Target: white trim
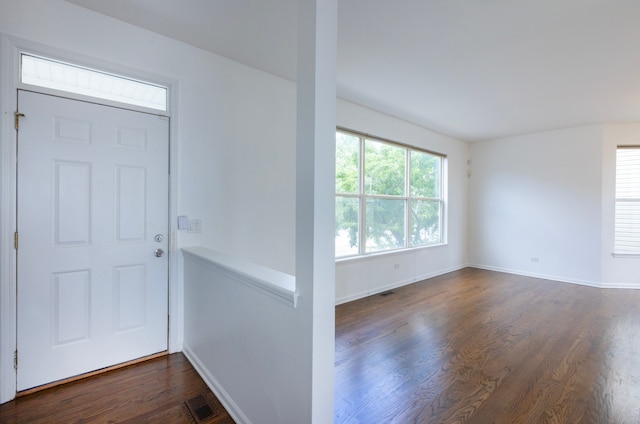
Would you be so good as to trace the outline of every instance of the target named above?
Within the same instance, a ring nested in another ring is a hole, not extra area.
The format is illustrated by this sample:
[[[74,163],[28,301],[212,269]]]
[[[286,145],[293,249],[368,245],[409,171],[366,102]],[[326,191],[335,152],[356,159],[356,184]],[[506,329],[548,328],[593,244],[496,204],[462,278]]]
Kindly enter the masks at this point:
[[[22,53],[45,57],[51,59],[101,71],[121,76],[128,76],[135,80],[143,81],[150,84],[167,87],[169,91],[168,96],[167,110],[163,111],[156,109],[79,94],[26,84],[20,82],[19,61],[13,60],[14,66],[13,71],[15,87],[25,90],[71,98],[79,100],[127,109],[135,110],[156,115],[171,116],[176,109],[177,103],[174,98],[176,81],[175,80],[137,69],[103,60],[95,57],[91,57],[63,50],[22,39],[6,36],[11,43],[13,54],[17,57]]]
[[[98,103],[170,117],[169,143],[170,149],[169,204],[169,229],[170,243],[169,266],[169,314],[168,349],[170,353],[182,351],[184,336],[183,322],[184,317],[182,269],[176,246],[178,184],[177,180],[178,148],[177,103],[178,81],[96,59],[13,37],[0,33],[0,105],[2,109],[0,140],[0,174],[2,178],[0,185],[0,200],[2,204],[0,211],[0,404],[12,400],[16,394],[16,374],[13,364],[13,354],[16,348],[16,255],[13,246],[13,236],[16,226],[16,159],[15,142],[16,134],[13,124],[13,115],[16,105],[16,94],[19,87],[33,92],[35,87],[20,84],[18,72],[18,55],[20,51],[31,52],[73,63],[77,63],[122,75],[129,75],[135,78],[160,84],[168,87],[170,92],[167,113],[115,102],[102,101]],[[64,97],[97,103],[95,98],[64,93]],[[37,92],[60,95],[60,92],[42,89]]]
[[[511,274],[524,276],[559,282],[563,283],[567,283],[585,286],[603,289],[640,289],[640,283],[636,284],[619,283],[611,282],[599,282],[584,280],[563,277],[551,275],[527,272],[519,270],[510,269],[499,267],[490,266],[475,264],[469,264],[468,266],[470,267]]]
[[[350,295],[339,298],[337,298],[335,304],[338,305],[353,301],[390,290],[408,285],[456,271],[463,269],[470,265],[463,264],[458,266],[436,271],[418,276],[405,280],[398,281],[384,286]]]
[[[16,310],[17,306],[16,293],[16,252],[13,245],[13,234],[16,228],[16,165],[15,160],[16,156],[15,141],[16,134],[13,124],[13,114],[16,105],[15,90],[15,57],[12,53],[12,43],[0,33],[0,65],[0,104],[2,108],[2,121],[0,137],[0,170],[2,181],[0,185],[0,201],[3,206],[0,209],[0,404],[13,399],[16,394],[16,374],[13,362],[13,358],[16,347]]]
[[[640,258],[640,253],[631,253],[617,252],[613,252],[612,255],[612,257],[617,258],[629,258],[631,259],[636,258]]]
[[[48,57],[40,56],[28,51],[21,51],[19,55],[20,59],[20,84],[30,85],[39,88],[48,88],[66,93],[86,95],[94,98],[98,101],[110,100],[133,106],[148,108],[162,112],[168,112],[169,87],[110,73],[77,64],[68,63]],[[144,94],[137,97],[136,94]]]
[[[614,221],[614,257],[640,257],[640,249],[638,245],[640,241],[637,232],[638,219],[636,216],[630,217],[624,212],[625,208],[621,205],[632,206],[635,210],[640,204],[640,198],[638,192],[637,182],[640,177],[640,173],[637,168],[640,161],[640,146],[635,145],[625,146],[617,145],[615,155],[615,186]]]
[[[600,288],[605,289],[640,289],[640,283],[623,283],[607,282],[603,282],[600,284]]]
[[[381,256],[388,255],[399,254],[425,249],[431,249],[448,246],[447,241],[442,243],[419,246],[401,248],[378,251],[365,254],[356,254],[348,256],[344,256],[336,257],[335,260],[336,266],[342,263],[351,262],[356,262],[359,260],[363,260],[372,259]]]
[[[446,168],[446,155],[410,145],[337,126],[336,131],[335,143],[337,144],[338,133],[358,139],[358,193],[350,193],[334,192],[334,199],[341,198],[358,199],[359,208],[358,219],[358,252],[354,254],[348,254],[333,257],[337,260],[365,256],[393,251],[435,246],[446,244],[446,233],[444,216],[447,196],[445,192],[448,175],[444,175],[448,168]],[[368,194],[365,186],[366,172],[365,166],[366,160],[366,148],[367,142],[383,144],[391,148],[402,149],[404,153],[404,191],[402,195],[375,194]],[[402,201],[404,205],[404,245],[399,247],[372,251],[367,251],[367,235],[365,230],[367,215],[367,203],[368,199],[377,200],[391,200]],[[411,245],[411,213],[412,201],[430,201],[439,203],[439,223],[440,241],[436,243],[415,246]],[[440,159],[439,184],[439,197],[412,196],[411,191],[411,152],[424,154],[436,157]]]
[[[465,264],[436,271],[409,279],[395,282],[387,285],[336,299],[336,305],[342,304],[360,299],[411,284],[442,275],[469,267],[511,274],[524,276],[559,282],[585,286],[603,289],[640,289],[640,284],[605,282],[600,283],[591,281],[572,279],[567,279],[562,277],[526,272],[511,269],[474,264]]]
[[[168,229],[170,238],[169,243],[169,333],[168,344],[169,354],[182,351],[184,336],[184,288],[182,258],[178,251],[177,221],[178,211],[178,165],[179,161],[178,136],[178,82],[174,81],[169,84],[169,109],[171,113],[169,137],[170,150],[169,155],[169,220]]]
[[[186,357],[200,376],[215,395],[229,414],[237,424],[251,424],[251,422],[229,395],[224,389],[222,385],[217,380],[207,369],[199,358],[188,345],[185,345],[183,352]]]
[[[204,247],[190,247],[181,249],[186,257],[209,269],[213,270],[247,286],[263,293],[294,308],[297,308],[298,293],[296,290],[296,281],[294,276],[275,270],[258,265],[244,260],[233,258],[223,254]]]

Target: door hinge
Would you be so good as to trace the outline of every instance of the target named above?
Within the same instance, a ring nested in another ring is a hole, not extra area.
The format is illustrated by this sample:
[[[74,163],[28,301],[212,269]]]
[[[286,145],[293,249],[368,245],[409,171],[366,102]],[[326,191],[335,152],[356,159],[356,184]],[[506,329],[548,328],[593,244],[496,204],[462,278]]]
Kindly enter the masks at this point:
[[[17,250],[18,250],[18,232],[14,232],[14,249]]]
[[[21,113],[20,114],[17,110],[14,114],[15,119],[14,123],[15,125],[15,129],[18,130],[19,130],[19,118],[25,116],[25,114]]]
[[[18,370],[18,352],[16,349],[14,352],[14,369]]]

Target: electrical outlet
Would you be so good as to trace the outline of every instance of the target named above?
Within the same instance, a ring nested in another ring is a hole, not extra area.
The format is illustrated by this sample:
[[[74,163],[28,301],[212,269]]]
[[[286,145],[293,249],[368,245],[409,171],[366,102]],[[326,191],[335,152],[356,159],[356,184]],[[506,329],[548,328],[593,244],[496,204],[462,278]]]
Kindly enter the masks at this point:
[[[396,263],[395,265],[394,263],[394,269],[399,269],[400,268],[400,264]]]
[[[530,261],[535,263],[539,263],[540,259],[539,257],[532,257],[531,256]]]

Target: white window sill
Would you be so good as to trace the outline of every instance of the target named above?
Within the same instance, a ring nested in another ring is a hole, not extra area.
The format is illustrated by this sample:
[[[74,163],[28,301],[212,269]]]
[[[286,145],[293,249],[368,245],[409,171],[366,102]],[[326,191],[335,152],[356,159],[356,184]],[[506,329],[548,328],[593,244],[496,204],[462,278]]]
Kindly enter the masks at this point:
[[[444,247],[448,246],[448,243],[443,243],[435,244],[424,246],[414,247],[397,249],[384,251],[374,252],[366,254],[361,255],[345,256],[336,258],[335,261],[337,263],[353,261],[371,259],[382,256],[398,254],[403,254],[425,249],[430,249],[435,248]]]
[[[640,258],[640,253],[633,253],[617,252],[613,252],[612,255],[612,257],[617,258]]]

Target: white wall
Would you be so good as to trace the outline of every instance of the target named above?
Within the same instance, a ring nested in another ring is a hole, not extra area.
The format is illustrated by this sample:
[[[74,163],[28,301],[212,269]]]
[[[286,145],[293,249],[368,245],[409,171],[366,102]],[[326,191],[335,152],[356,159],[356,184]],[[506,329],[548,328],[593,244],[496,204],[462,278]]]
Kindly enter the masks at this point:
[[[295,84],[204,51],[81,8],[61,0],[3,0],[0,18],[0,32],[84,56],[115,69],[129,69],[178,81],[178,107],[172,125],[176,125],[179,148],[179,186],[178,213],[202,219],[202,234],[179,233],[179,245],[205,245],[286,272],[293,272],[295,168],[294,164],[295,128]]]
[[[185,311],[185,341],[184,352],[201,373],[210,386],[215,387],[225,407],[238,423],[280,423],[309,422],[303,406],[308,404],[307,391],[299,388],[306,386],[305,373],[299,371],[306,360],[297,349],[293,349],[301,335],[300,311],[290,304],[267,295],[257,288],[261,283],[250,284],[255,276],[263,280],[265,276],[273,278],[275,271],[269,270],[263,274],[256,266],[235,260],[229,261],[236,266],[228,268],[224,256],[196,248],[193,253],[185,253],[185,302],[188,307]],[[281,275],[280,279],[293,281],[293,276]],[[242,274],[235,273],[233,269],[243,270]]]
[[[58,55],[118,72],[175,82],[175,107],[172,111],[172,144],[176,146],[173,173],[177,173],[174,197],[176,213],[202,220],[202,234],[179,232],[176,246],[203,245],[247,261],[292,274],[295,267],[295,151],[296,87],[293,83],[195,48],[81,8],[61,0],[3,0],[0,16],[0,32],[25,45],[42,47],[42,54]],[[5,329],[15,327],[10,318],[1,323],[2,401],[8,400],[11,384],[6,384],[13,372],[11,363],[15,341]],[[301,346],[303,335],[295,333],[287,346],[279,346],[303,357],[307,355],[308,340]],[[310,374],[290,381],[292,391],[308,392],[311,384]],[[16,100],[3,99],[3,126],[8,129]],[[181,303],[182,274],[178,272],[174,286],[178,291],[171,304]],[[221,319],[204,325],[224,328],[226,323]],[[256,352],[262,348],[259,340],[247,341]],[[12,291],[3,271],[3,293]],[[13,212],[3,204],[3,220]],[[1,317],[16,316],[4,307]],[[3,132],[3,143],[8,146],[12,140]],[[2,164],[6,169],[12,161],[4,156]],[[12,80],[5,70],[0,81]],[[254,319],[261,320],[261,311],[256,309]],[[2,96],[15,96],[15,90],[10,90]]]
[[[467,143],[439,134],[419,126],[344,100],[339,100],[337,106],[337,122],[339,126],[441,153],[447,155],[447,164],[446,177],[448,184],[448,198],[446,202],[447,240],[446,245],[379,254],[360,258],[340,260],[336,263],[336,303],[342,303],[464,267],[467,263],[467,226],[468,190],[467,165],[469,147]]]
[[[602,126],[594,125],[539,133],[471,144],[471,166],[469,215],[470,223],[469,253],[471,264],[486,268],[591,285],[599,285],[601,281],[602,161]]]
[[[295,84],[241,65],[231,64],[224,60],[221,68],[218,63],[199,77],[204,81],[193,86],[191,95],[201,103],[196,113],[195,121],[184,125],[185,115],[180,116],[180,127],[189,126],[194,133],[179,137],[181,154],[179,213],[202,219],[203,231],[201,235],[182,233],[180,241],[181,246],[202,244],[216,250],[291,274],[295,274],[295,147],[296,89]],[[181,100],[184,105],[185,89],[181,84]]]
[[[72,5],[62,0],[3,0],[0,16],[1,33],[46,46],[44,53],[61,53],[111,68],[175,81],[177,102],[172,121],[172,142],[177,144],[177,213],[203,220],[202,234],[179,233],[178,246],[200,245],[290,274],[295,273],[295,142],[296,88],[293,83]],[[601,188],[609,183],[603,171],[610,172],[610,146],[603,156],[602,131],[599,125],[474,144],[469,155],[469,144],[345,101],[338,101],[337,125],[447,154],[448,162],[447,245],[341,261],[336,266],[336,296],[338,303],[463,267],[469,262],[486,267],[589,283],[601,281],[633,282],[632,276],[638,261],[621,262],[605,259],[603,216],[609,213],[603,201],[611,193]],[[11,363],[12,351],[3,332],[0,354],[4,382]],[[264,340],[281,340],[279,331],[266,329],[262,339],[241,340],[258,353]],[[297,336],[293,333],[284,346],[276,346],[302,358],[310,352],[296,344]],[[281,375],[292,387],[269,395],[282,397],[306,384],[309,376],[289,379]],[[623,132],[636,135],[637,129],[608,128],[606,140],[614,140]],[[4,99],[3,124],[9,129],[13,101]],[[269,363],[256,369],[256,379],[270,379]],[[205,324],[218,332],[228,328],[222,320]],[[282,407],[280,399],[262,406],[271,413]],[[473,159],[471,180],[467,179],[467,158]],[[262,319],[260,307],[255,309],[254,320]],[[4,131],[3,143],[11,143]],[[9,212],[3,208],[3,223]],[[530,262],[531,257],[541,258],[537,263]],[[0,81],[10,78],[4,71]],[[234,295],[231,305],[240,300]],[[2,96],[14,96],[11,90]]]

